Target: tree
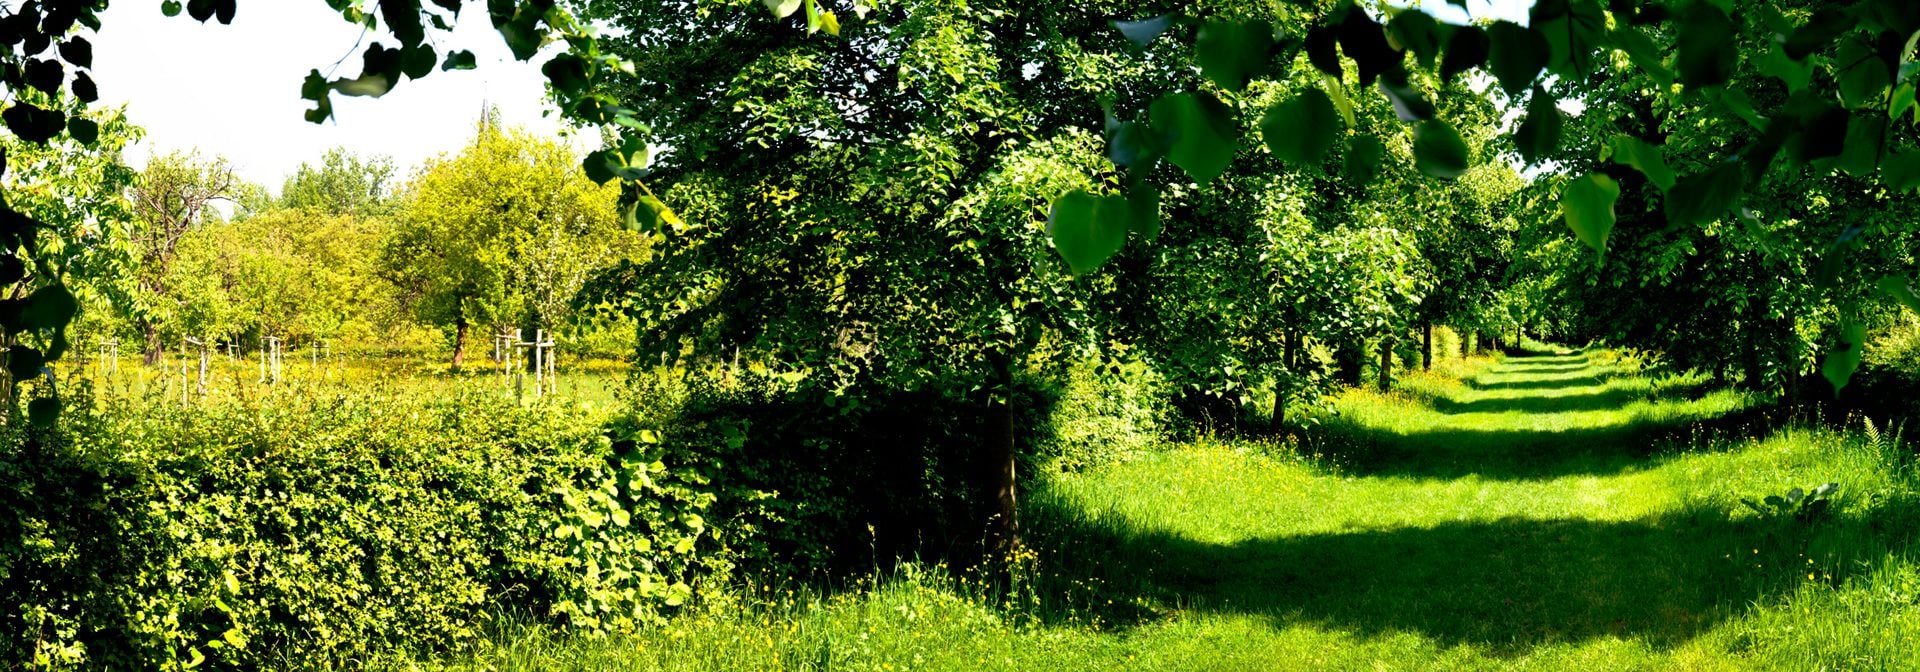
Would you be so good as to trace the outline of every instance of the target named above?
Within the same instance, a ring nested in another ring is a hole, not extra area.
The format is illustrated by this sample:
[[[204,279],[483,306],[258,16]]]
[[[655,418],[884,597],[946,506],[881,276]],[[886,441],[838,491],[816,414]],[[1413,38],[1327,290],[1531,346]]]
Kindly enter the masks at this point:
[[[363,159],[342,148],[327,150],[319,166],[304,162],[285,181],[280,194],[279,206],[292,209],[308,208],[327,213],[365,218],[386,215],[390,209],[389,199],[394,167],[391,160],[385,156]]]
[[[125,191],[138,174],[123,162],[122,151],[142,136],[142,130],[127,121],[121,108],[92,111],[85,119],[99,130],[92,144],[60,138],[41,145],[12,137],[0,138],[0,157],[4,157],[5,210],[40,223],[24,237],[6,237],[6,251],[0,254],[0,292],[8,305],[22,310],[10,317],[0,313],[8,349],[5,385],[0,385],[0,394],[12,400],[14,383],[36,376],[44,362],[56,359],[69,347],[65,325],[82,305],[100,305],[102,295],[113,295],[109,283],[65,284],[65,277],[106,278],[122,274],[128,265],[126,226],[133,213]],[[38,100],[37,92],[24,92],[25,100]]]
[[[176,153],[151,158],[132,193],[135,218],[131,238],[133,248],[134,272],[130,311],[144,338],[144,362],[150,366],[157,365],[164,350],[162,327],[170,319],[180,300],[170,289],[171,270],[180,240],[191,230],[218,216],[210,207],[215,201],[229,200],[239,182],[225,158],[203,160],[196,154]]]
[[[432,161],[404,191],[394,228],[380,255],[379,272],[398,288],[421,321],[453,330],[452,369],[461,368],[472,328],[517,324],[526,328],[552,328],[563,319],[575,293],[594,269],[639,250],[637,239],[619,229],[614,188],[597,185],[583,176],[578,159],[563,145],[500,126],[490,114],[482,118],[474,141],[457,155]]]
[[[688,17],[666,2],[603,3],[592,16],[625,31],[602,46],[637,66],[633,75],[614,78],[620,97],[666,150],[647,170],[683,220],[660,227],[651,263],[631,266],[601,283],[639,319],[642,352],[668,355],[733,353],[806,374],[801,392],[838,400],[929,389],[964,399],[981,441],[980,519],[992,547],[1009,550],[1017,539],[1016,498],[1014,376],[1056,363],[1056,353],[1087,350],[1098,333],[1086,307],[1113,285],[1053,259],[1034,198],[1090,188],[1099,174],[1091,142],[1098,97],[1114,92],[1140,70],[1100,68],[1123,46],[1097,18],[1112,7],[1071,3],[979,6],[939,0],[891,5],[825,39],[783,20],[720,11]],[[1137,219],[1141,236],[1159,220]]]

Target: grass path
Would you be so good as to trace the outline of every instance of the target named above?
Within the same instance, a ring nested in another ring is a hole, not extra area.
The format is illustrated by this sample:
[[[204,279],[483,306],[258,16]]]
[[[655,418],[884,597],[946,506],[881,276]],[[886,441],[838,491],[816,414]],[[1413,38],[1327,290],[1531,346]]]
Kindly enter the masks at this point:
[[[1457,363],[1446,374],[1414,375],[1390,396],[1356,391],[1338,402],[1343,416],[1304,449],[1322,454],[1308,459],[1260,445],[1208,441],[1053,480],[1028,499],[1034,574],[1010,599],[940,574],[910,569],[868,591],[684,619],[659,631],[590,645],[533,635],[504,645],[493,662],[511,669],[1014,669],[1265,670],[1288,669],[1914,669],[1920,642],[1920,572],[1906,554],[1920,519],[1897,455],[1830,432],[1790,431],[1745,441],[1699,429],[1702,422],[1740,410],[1742,398],[1683,379],[1656,382],[1623,373],[1588,354]],[[1811,526],[1760,520],[1737,501],[1830,480],[1847,484],[1836,517]]]

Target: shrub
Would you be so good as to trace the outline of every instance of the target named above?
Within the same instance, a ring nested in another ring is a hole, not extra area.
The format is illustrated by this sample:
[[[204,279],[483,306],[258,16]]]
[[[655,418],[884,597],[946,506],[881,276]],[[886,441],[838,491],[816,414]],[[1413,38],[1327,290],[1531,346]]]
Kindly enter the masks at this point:
[[[163,403],[72,404],[51,430],[0,429],[0,643],[0,667],[70,669],[380,668],[399,652],[451,648],[474,638],[488,616],[504,608],[551,615],[578,627],[615,630],[648,620],[688,599],[702,578],[727,571],[729,557],[701,516],[714,501],[697,469],[648,435],[607,433],[598,419],[559,405],[522,409],[496,395],[468,393],[421,401],[402,394],[308,393],[183,409]]]

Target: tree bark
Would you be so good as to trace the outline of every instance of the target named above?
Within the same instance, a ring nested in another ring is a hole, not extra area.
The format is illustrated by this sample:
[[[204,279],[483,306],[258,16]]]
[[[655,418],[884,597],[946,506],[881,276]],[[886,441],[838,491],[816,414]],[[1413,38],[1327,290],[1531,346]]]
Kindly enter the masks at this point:
[[[456,337],[451,362],[451,369],[458,372],[463,364],[469,331],[469,325],[465,317],[456,319]]]
[[[990,554],[1005,559],[1019,545],[1019,530],[1017,514],[1015,429],[1011,397],[1011,361],[1004,355],[995,355],[993,361],[995,384],[990,391],[985,421],[986,466],[992,499],[987,521],[985,537]]]
[[[143,364],[150,367],[159,365],[163,351],[163,346],[157,324],[150,322],[145,322],[142,327],[145,342],[143,358]]]
[[[1433,326],[1430,320],[1423,323],[1422,329],[1423,335],[1422,366],[1422,370],[1431,370],[1433,359]]]
[[[1391,339],[1383,339],[1380,346],[1380,357],[1378,377],[1378,387],[1381,392],[1386,392],[1390,390],[1392,378],[1392,364],[1393,352],[1392,347],[1393,343]]]
[[[1295,336],[1290,332],[1282,332],[1283,351],[1281,359],[1284,373],[1275,380],[1274,401],[1270,421],[1269,431],[1276,435],[1284,432],[1285,411],[1287,403],[1287,383],[1285,376],[1292,375],[1295,369]]]

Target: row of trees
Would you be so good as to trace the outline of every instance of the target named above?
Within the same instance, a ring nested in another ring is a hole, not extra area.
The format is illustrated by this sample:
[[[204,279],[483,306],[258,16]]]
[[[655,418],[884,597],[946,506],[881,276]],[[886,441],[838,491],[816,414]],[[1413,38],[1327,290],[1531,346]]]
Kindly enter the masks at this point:
[[[239,179],[227,161],[184,152],[157,156],[137,175],[125,174],[122,217],[103,217],[90,249],[99,262],[77,282],[93,308],[82,317],[85,336],[140,342],[149,365],[187,338],[252,345],[268,335],[300,342],[415,342],[443,331],[451,341],[451,365],[460,367],[472,334],[514,328],[582,331],[571,301],[590,273],[621,258],[645,254],[642,239],[618,226],[614,190],[586,180],[570,147],[500,126],[490,115],[480,121],[474,141],[458,154],[437,159],[400,184],[389,160],[361,158],[337,149],[288,177],[277,196]]]

